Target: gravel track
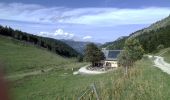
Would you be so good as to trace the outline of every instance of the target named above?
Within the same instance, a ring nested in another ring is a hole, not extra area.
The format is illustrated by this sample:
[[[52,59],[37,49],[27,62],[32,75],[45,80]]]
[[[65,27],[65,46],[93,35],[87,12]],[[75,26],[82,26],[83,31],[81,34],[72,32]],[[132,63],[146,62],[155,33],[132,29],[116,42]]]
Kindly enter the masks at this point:
[[[170,74],[170,64],[164,61],[164,58],[159,56],[154,56],[155,60],[154,61],[155,66],[161,69],[162,71],[167,73]]]

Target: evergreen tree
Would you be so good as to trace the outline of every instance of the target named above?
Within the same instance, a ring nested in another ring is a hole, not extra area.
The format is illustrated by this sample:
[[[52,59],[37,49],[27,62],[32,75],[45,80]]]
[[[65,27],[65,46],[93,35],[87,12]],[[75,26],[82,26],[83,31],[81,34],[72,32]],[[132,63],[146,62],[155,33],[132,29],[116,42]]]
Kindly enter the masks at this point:
[[[100,62],[99,61],[104,59],[104,54],[103,53],[95,44],[91,43],[87,45],[85,51],[85,61],[90,62],[91,62],[93,67],[94,67],[96,62]]]
[[[126,72],[124,73],[127,73],[127,69],[131,66],[133,66],[134,62],[136,62],[136,61],[141,59],[143,57],[144,51],[141,45],[138,40],[134,39],[128,39],[125,43],[124,49],[123,50],[120,54],[118,58],[118,62],[121,66],[125,67],[126,71],[125,69]]]

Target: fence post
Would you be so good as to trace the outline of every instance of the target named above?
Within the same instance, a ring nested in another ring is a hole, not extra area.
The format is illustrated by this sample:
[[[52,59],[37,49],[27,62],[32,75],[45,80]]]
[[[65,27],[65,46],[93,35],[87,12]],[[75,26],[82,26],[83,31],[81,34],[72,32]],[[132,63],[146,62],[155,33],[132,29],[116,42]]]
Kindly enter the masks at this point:
[[[93,82],[92,87],[96,96],[97,100],[99,100],[99,97],[94,83]]]
[[[83,94],[79,97],[78,96],[78,100],[82,100],[80,99],[86,95],[84,94],[86,94],[91,90],[93,90],[96,96],[96,100],[99,100],[99,98],[96,88],[95,84],[94,83],[92,84],[91,85],[88,90],[88,87]]]

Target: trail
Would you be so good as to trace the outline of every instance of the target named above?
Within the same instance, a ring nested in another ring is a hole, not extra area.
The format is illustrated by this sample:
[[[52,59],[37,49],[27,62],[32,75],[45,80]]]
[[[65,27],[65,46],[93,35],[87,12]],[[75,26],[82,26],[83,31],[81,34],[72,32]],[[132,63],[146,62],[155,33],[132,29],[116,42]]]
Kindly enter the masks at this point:
[[[43,69],[31,72],[24,73],[22,74],[18,74],[14,75],[6,76],[7,79],[15,78],[24,77],[28,76],[37,75],[50,71],[55,68],[49,68],[47,69]]]
[[[169,49],[167,49],[167,50],[159,54],[159,56],[154,56],[148,55],[149,59],[150,58],[154,57],[155,59],[154,60],[154,64],[156,65],[153,65],[161,69],[162,71],[167,73],[170,74],[170,64],[165,61],[163,57],[160,56],[162,55],[169,51]]]
[[[156,67],[160,68],[162,71],[167,73],[170,74],[170,64],[164,61],[164,58],[159,56],[154,56],[155,58],[154,62]]]

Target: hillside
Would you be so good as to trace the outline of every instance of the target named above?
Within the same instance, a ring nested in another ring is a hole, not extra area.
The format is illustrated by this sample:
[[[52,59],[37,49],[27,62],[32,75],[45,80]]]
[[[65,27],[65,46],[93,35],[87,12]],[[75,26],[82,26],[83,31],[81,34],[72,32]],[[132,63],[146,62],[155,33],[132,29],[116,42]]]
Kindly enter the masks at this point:
[[[159,29],[167,26],[170,25],[170,14],[169,16],[157,22],[152,24],[148,27],[141,30],[135,32],[131,34],[130,33],[130,37],[135,37],[144,33],[150,32],[151,31],[155,31]]]
[[[4,67],[4,69],[6,73],[11,75],[12,74],[20,73],[29,72],[36,70],[44,69],[58,66],[64,64],[68,64],[68,63],[76,61],[76,59],[71,59],[65,58],[54,53],[51,53],[46,50],[47,49],[40,48],[34,45],[19,41],[9,37],[5,37],[0,35],[0,62],[3,63]]]
[[[116,40],[112,42],[105,43],[105,44],[100,47],[102,48],[106,48],[112,50],[120,50],[124,47],[124,43],[128,37],[129,36],[125,36],[120,38],[119,38]]]
[[[147,28],[140,30],[137,31],[129,35],[128,37],[119,39],[119,40],[114,41],[108,44],[106,44],[102,47],[105,47],[109,49],[122,49],[123,47],[123,45],[126,39],[130,38],[134,38],[138,39],[144,48],[145,51],[148,52],[152,52],[156,50],[159,45],[164,45],[164,47],[169,47],[170,45],[168,44],[170,41],[170,16],[168,16],[168,17],[164,19],[153,24]]]
[[[156,30],[154,30],[147,32],[144,33],[135,37],[134,38],[138,39],[142,45],[145,51],[145,52],[149,53],[157,50],[160,45],[163,45],[163,47],[168,48],[166,47],[170,47],[170,25],[163,27]]]
[[[64,39],[60,40],[67,44],[81,54],[84,54],[84,52],[86,45],[90,43],[90,42],[77,41],[71,40],[67,40]],[[98,46],[101,46],[101,44],[99,43],[94,43]]]
[[[86,45],[90,43],[90,42],[74,41],[75,40],[63,40],[65,39],[61,40],[62,41],[74,49],[81,54],[84,54],[84,52]]]
[[[63,42],[59,40],[54,39],[45,37],[42,37],[34,35],[24,32],[17,30],[15,30],[9,27],[6,27],[0,26],[0,35],[7,36],[7,37],[11,37],[18,40],[29,43],[33,45],[39,46],[40,47],[45,48],[50,51],[60,55],[62,56],[69,57],[76,57],[80,54],[78,52],[68,45]]]
[[[11,38],[0,36],[0,61],[3,62],[7,74],[13,75],[31,72],[35,70],[43,69],[48,68],[54,68],[50,71],[41,73],[42,74],[28,76],[20,78],[8,79],[11,81],[10,90],[12,93],[11,97],[15,100],[43,100],[59,100],[63,99],[68,100],[74,100],[81,96],[85,91],[92,83],[96,83],[97,92],[101,100],[137,100],[135,99],[145,100],[149,98],[151,100],[159,99],[163,99],[167,100],[170,99],[168,94],[170,93],[169,89],[170,79],[168,75],[155,67],[152,66],[152,62],[149,59],[145,58],[137,62],[135,66],[130,70],[128,75],[124,76],[122,67],[113,72],[110,72],[105,74],[88,76],[89,75],[73,75],[72,67],[76,70],[82,66],[86,65],[86,63],[79,63],[74,59],[70,59],[59,56],[42,49],[36,47],[32,45],[21,42]],[[87,94],[84,98],[92,98],[92,100],[96,99],[94,94]]]
[[[30,44],[8,37],[0,36],[0,62],[3,63],[6,74],[11,76],[14,75],[14,76],[19,74],[33,72],[37,70],[43,70],[48,68],[52,68],[52,70],[43,72],[41,74],[25,76],[26,77],[16,77],[8,80],[12,83],[10,85],[11,97],[15,100],[43,100],[59,100],[63,99],[68,100],[74,100],[81,96],[85,91],[92,83],[96,83],[97,92],[101,100],[134,100],[138,99],[143,100],[149,99],[152,100],[159,99],[157,100],[163,99],[168,100],[170,91],[169,92],[170,76],[155,67],[152,66],[153,64],[150,59],[144,58],[140,61],[138,61],[134,67],[130,70],[128,75],[125,77],[123,73],[124,69],[120,68],[113,72],[106,73],[106,74],[88,76],[90,75],[73,75],[72,73],[79,68],[87,64],[85,63],[78,63],[75,59],[65,58],[50,52],[45,49],[39,48],[34,45]],[[94,94],[87,94],[84,98],[92,98],[92,100],[96,99]],[[167,52],[166,57],[170,56]],[[74,71],[71,69],[74,68]]]
[[[170,63],[170,48],[165,48],[167,49],[162,50],[161,54],[162,52],[166,52],[161,55],[163,56],[165,61],[169,63]],[[159,52],[158,54],[160,54]]]
[[[60,56],[45,49],[37,47],[37,46],[23,42],[19,41],[10,37],[1,36],[0,34],[0,69],[3,68],[7,76],[16,76],[36,71],[42,70],[51,69],[50,71],[46,72],[42,72],[42,74],[32,75],[21,77],[15,77],[8,80],[13,83],[11,83],[11,90],[13,95],[14,100],[30,100],[30,98],[38,99],[37,98],[37,97],[41,99],[41,96],[39,96],[39,91],[40,91],[48,96],[49,95],[46,94],[48,90],[50,93],[55,93],[56,91],[60,92],[64,85],[65,81],[65,77],[62,76],[67,75],[72,75],[73,71],[72,72],[72,68],[76,69],[80,67],[85,65],[87,63],[79,63],[78,64],[77,59],[71,58],[67,58]],[[55,92],[52,87],[48,86],[49,84],[54,85],[55,88]],[[63,92],[58,94],[57,95],[57,92],[55,97],[58,97],[56,96],[63,93]],[[48,100],[47,97],[46,100]],[[57,82],[58,84],[55,83]]]

